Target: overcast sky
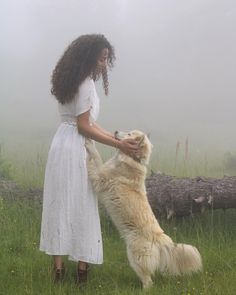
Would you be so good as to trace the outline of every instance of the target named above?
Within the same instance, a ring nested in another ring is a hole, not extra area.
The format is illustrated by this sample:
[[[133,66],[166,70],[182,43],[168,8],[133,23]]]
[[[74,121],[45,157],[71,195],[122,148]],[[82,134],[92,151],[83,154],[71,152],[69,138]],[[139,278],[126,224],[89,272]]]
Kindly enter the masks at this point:
[[[0,15],[1,52],[0,123],[0,142],[19,141],[30,142],[35,140],[50,142],[59,122],[56,100],[50,95],[50,76],[56,62],[70,42],[82,34],[93,33],[103,33],[115,47],[117,59],[115,66],[110,75],[110,96],[105,97],[98,82],[97,87],[101,101],[101,109],[99,123],[108,130],[121,130],[140,129],[150,133],[154,141],[174,143],[178,140],[183,141],[188,136],[191,143],[197,145],[201,144],[222,146],[226,149],[236,149],[236,80],[236,2],[232,0],[84,0],[1,0]]]

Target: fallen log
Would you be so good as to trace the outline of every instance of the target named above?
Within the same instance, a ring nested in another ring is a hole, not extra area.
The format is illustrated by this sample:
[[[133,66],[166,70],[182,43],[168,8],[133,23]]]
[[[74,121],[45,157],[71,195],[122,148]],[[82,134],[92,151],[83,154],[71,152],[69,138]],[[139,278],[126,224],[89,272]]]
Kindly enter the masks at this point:
[[[200,177],[192,178],[179,178],[159,173],[150,175],[146,180],[146,186],[148,198],[153,211],[156,217],[164,216],[168,219],[174,216],[182,216],[193,215],[191,214],[202,212],[208,209],[221,209],[236,208],[236,176],[226,176],[221,179],[216,179]]]
[[[178,217],[190,215],[204,211],[208,209],[221,209],[236,208],[236,176],[226,176],[221,179],[216,179],[199,177],[193,178],[179,178],[159,173],[153,174],[146,179],[146,187],[148,199],[154,213],[157,218],[163,216],[169,219],[174,216]],[[21,198],[36,199],[42,201],[42,188],[23,190],[14,182],[0,179],[0,197],[4,197],[8,199],[17,199]]]
[[[43,191],[41,188],[25,189],[19,186],[16,182],[9,180],[4,179],[0,179],[0,198],[2,198],[10,200],[18,200],[21,198],[33,199],[42,200]]]

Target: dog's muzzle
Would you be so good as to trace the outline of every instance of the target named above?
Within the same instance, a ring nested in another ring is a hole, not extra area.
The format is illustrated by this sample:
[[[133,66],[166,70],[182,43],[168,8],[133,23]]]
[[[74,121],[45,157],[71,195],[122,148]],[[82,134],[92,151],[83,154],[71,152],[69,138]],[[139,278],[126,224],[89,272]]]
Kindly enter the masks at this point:
[[[115,131],[114,134],[115,139],[119,140],[118,136],[119,132],[117,131]]]

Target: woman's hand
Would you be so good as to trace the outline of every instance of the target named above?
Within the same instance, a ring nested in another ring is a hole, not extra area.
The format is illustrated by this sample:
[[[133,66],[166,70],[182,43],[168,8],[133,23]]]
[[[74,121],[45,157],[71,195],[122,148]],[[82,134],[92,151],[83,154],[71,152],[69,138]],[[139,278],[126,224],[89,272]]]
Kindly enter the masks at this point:
[[[139,149],[138,146],[137,142],[135,140],[131,139],[122,139],[124,140],[119,140],[117,144],[117,147],[124,153],[130,156],[133,156],[137,154]]]

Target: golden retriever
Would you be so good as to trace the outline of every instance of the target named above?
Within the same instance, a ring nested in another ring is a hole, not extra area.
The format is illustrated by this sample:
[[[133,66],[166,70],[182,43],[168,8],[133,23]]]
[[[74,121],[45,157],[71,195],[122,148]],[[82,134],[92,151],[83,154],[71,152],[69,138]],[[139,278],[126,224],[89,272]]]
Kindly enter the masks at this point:
[[[86,146],[88,153],[87,162],[88,172],[93,188],[99,199],[104,205],[115,225],[124,239],[127,247],[127,254],[130,265],[140,279],[144,288],[148,288],[152,286],[152,277],[156,271],[173,275],[179,275],[193,272],[201,270],[202,266],[202,261],[199,251],[194,247],[190,245],[174,243],[170,237],[164,233],[153,213],[148,201],[145,186],[145,181],[148,164],[152,149],[152,145],[146,135],[139,131],[135,130],[128,133],[120,132],[115,133],[118,139],[131,138],[138,142],[139,148],[139,155],[133,158],[119,151],[115,156],[103,164],[100,156],[94,144],[91,140],[86,140]]]

